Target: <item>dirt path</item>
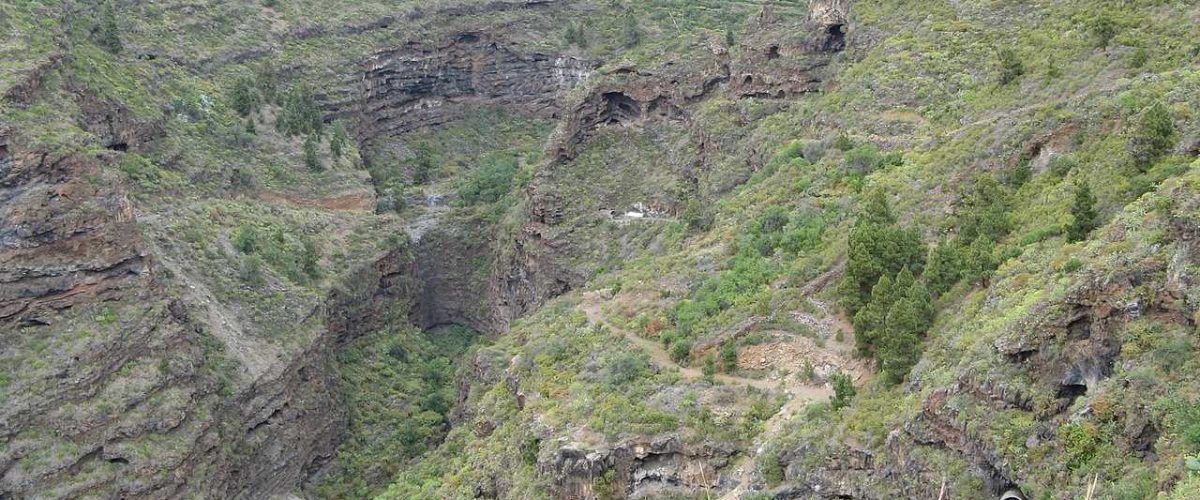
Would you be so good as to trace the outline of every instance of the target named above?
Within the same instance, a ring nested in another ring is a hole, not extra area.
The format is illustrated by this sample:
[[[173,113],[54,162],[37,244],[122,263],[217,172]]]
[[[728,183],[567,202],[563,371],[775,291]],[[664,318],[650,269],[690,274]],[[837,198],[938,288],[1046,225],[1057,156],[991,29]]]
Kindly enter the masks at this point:
[[[676,367],[683,377],[689,380],[701,379],[704,375],[700,369],[678,365],[672,360],[665,348],[658,343],[612,324],[605,319],[601,309],[605,299],[596,291],[585,293],[579,307],[592,323],[602,325],[615,332],[621,333],[629,341],[645,350],[654,362],[662,366]],[[745,385],[768,391],[783,390],[794,396],[792,400],[801,399],[808,400],[820,397],[827,397],[831,393],[823,388],[808,386],[781,379],[777,381],[741,377],[725,374],[715,374],[714,379],[726,384]]]
[[[749,492],[753,479],[754,461],[760,448],[772,438],[784,431],[785,424],[802,411],[810,401],[828,399],[833,393],[827,385],[815,386],[796,376],[785,376],[775,380],[749,378],[717,373],[714,378],[726,384],[746,385],[769,391],[782,391],[790,397],[779,411],[764,423],[763,432],[758,435],[745,455],[730,467],[726,479],[735,484],[734,488],[724,493],[720,498],[727,500],[735,500]],[[614,301],[598,291],[585,292],[578,307],[584,312],[590,322],[608,327],[612,331],[620,333],[632,343],[646,351],[654,362],[662,366],[675,366],[685,378],[691,380],[703,378],[703,373],[695,368],[680,366],[671,359],[666,349],[659,343],[612,324],[604,317],[603,306]],[[813,300],[814,304],[823,318],[832,328],[844,330],[845,340],[823,350],[828,353],[849,358],[853,344],[853,329],[844,316],[832,310],[823,303]],[[869,369],[849,369],[858,383],[869,377]],[[827,282],[829,277],[823,276],[814,281]]]

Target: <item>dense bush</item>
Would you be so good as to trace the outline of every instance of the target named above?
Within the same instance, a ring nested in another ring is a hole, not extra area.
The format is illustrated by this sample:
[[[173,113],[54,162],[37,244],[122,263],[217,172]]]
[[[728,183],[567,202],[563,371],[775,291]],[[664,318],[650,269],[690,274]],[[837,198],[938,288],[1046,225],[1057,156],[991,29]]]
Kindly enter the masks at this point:
[[[834,391],[830,403],[833,409],[836,410],[849,406],[856,395],[856,390],[850,376],[841,372],[837,372],[831,376],[831,383]]]
[[[512,190],[519,168],[518,159],[509,155],[493,155],[485,159],[482,165],[469,174],[466,180],[458,187],[458,194],[461,202],[467,205],[471,205],[479,203],[492,203],[498,201]]]
[[[261,96],[255,83],[250,77],[241,77],[236,80],[230,94],[230,102],[233,109],[240,115],[245,117],[257,111],[261,103]]]

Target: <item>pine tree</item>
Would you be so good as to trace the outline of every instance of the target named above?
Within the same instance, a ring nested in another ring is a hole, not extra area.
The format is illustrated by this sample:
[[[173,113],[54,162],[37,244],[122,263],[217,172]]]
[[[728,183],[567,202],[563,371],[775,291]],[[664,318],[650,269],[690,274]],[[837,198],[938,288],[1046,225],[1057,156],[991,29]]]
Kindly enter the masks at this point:
[[[1086,239],[1089,233],[1097,227],[1097,213],[1095,209],[1096,198],[1092,195],[1089,185],[1085,182],[1079,181],[1075,187],[1074,200],[1071,209],[1073,219],[1067,231],[1067,238],[1069,242],[1077,242]]]
[[[340,159],[344,153],[344,149],[349,141],[348,134],[344,124],[340,120],[333,123],[329,144],[330,153],[335,161]]]
[[[1170,114],[1166,107],[1160,102],[1156,102],[1144,112],[1139,120],[1136,128],[1129,140],[1129,151],[1136,167],[1140,170],[1145,171],[1164,154],[1168,152],[1173,144],[1175,133],[1175,127]]]
[[[313,172],[319,172],[323,170],[323,166],[321,163],[318,152],[318,140],[314,134],[311,134],[306,137],[303,148],[305,165]]]
[[[892,212],[885,191],[877,189],[869,193],[863,203],[863,212],[859,219],[859,223],[883,225],[888,225],[896,223],[896,219]]]
[[[231,95],[231,104],[234,110],[244,117],[254,113],[259,107],[261,97],[251,78],[239,78],[235,83]]]
[[[895,295],[892,280],[889,276],[883,275],[872,289],[870,300],[853,316],[853,324],[856,333],[855,338],[856,349],[862,355],[870,355],[877,338],[877,333],[882,331],[888,310],[895,299]]]
[[[735,371],[737,367],[737,356],[738,354],[736,346],[732,341],[723,343],[721,351],[722,366],[723,372],[730,373]]]
[[[932,325],[935,312],[928,289],[923,281],[915,280],[907,289],[904,299],[911,303],[921,321],[917,332],[923,335]]]
[[[627,13],[624,21],[623,32],[624,44],[626,48],[633,48],[640,44],[641,40],[641,31],[636,17],[631,13]]]
[[[892,300],[897,300],[902,296],[907,293],[908,289],[916,282],[915,278],[907,266],[904,266],[893,281]]]
[[[96,42],[100,46],[113,54],[119,54],[123,49],[123,44],[120,38],[119,30],[113,6],[111,0],[105,2],[102,9],[98,29]]]
[[[1011,48],[1005,47],[998,52],[998,57],[1001,71],[1000,80],[1000,85],[1006,85],[1016,80],[1026,72],[1020,58]]]
[[[863,212],[852,228],[849,237],[847,270],[839,289],[843,305],[853,316],[869,299],[872,287],[885,275],[893,276],[906,266],[914,272],[920,272],[924,265],[925,249],[919,235],[914,231],[899,227],[884,195],[877,191],[868,195],[864,203]]]
[[[957,204],[956,224],[960,241],[964,244],[972,242],[981,235],[988,237],[997,242],[1010,231],[1012,223],[1009,215],[1011,211],[1008,200],[1008,195],[1000,184],[991,175],[984,175],[977,178],[961,196]]]
[[[993,257],[994,242],[986,236],[980,236],[963,249],[962,272],[963,276],[969,283],[986,285],[996,267],[995,261]]]
[[[920,334],[923,321],[918,305],[905,298],[895,302],[889,310],[886,319],[886,327],[878,342],[877,357],[884,379],[892,383],[897,383],[903,380],[920,356]]]
[[[958,247],[942,238],[930,252],[924,278],[928,285],[929,291],[938,296],[945,293],[962,278],[961,261]]]

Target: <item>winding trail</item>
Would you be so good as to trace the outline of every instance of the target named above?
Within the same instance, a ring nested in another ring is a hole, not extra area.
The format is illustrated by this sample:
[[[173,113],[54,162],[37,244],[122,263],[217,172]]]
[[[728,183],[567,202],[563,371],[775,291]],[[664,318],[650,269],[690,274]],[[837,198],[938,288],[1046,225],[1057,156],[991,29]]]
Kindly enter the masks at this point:
[[[655,363],[664,366],[677,368],[683,377],[689,380],[700,379],[705,377],[700,369],[680,365],[672,360],[665,348],[657,342],[640,336],[626,329],[618,327],[606,320],[601,310],[603,303],[606,299],[597,291],[583,293],[583,300],[578,306],[585,314],[591,323],[601,325],[621,334],[632,343],[646,351]],[[822,387],[815,387],[788,380],[789,376],[776,381],[766,379],[748,378],[720,373],[714,375],[714,379],[725,384],[750,386],[767,391],[783,390],[793,396],[792,401],[801,400],[805,401],[821,397],[828,397],[832,392]]]
[[[713,378],[725,384],[750,386],[766,391],[783,391],[789,398],[778,412],[764,423],[763,431],[756,436],[752,444],[741,459],[731,464],[725,479],[734,486],[719,497],[724,500],[735,500],[752,491],[754,461],[763,445],[784,431],[784,424],[800,413],[808,402],[830,398],[832,391],[827,384],[815,387],[795,376],[786,376],[776,380],[749,378],[726,374],[716,374]],[[615,299],[607,297],[600,291],[590,291],[584,293],[578,306],[591,323],[605,326],[614,332],[618,332],[633,344],[643,349],[657,365],[668,367],[675,367],[685,379],[694,380],[703,378],[703,373],[698,369],[679,365],[671,359],[666,349],[659,343],[613,324],[607,320],[603,311],[603,305]],[[823,307],[818,307],[829,319],[847,334],[842,351],[853,345],[853,329],[845,318]],[[814,281],[820,286],[829,279],[823,275]],[[861,384],[866,376],[857,376],[855,381]],[[840,272],[840,268],[834,268],[833,273]],[[839,350],[831,346],[830,350]]]
[[[778,412],[764,423],[764,430],[756,438],[753,444],[741,460],[731,465],[726,479],[734,484],[734,488],[726,492],[721,498],[733,500],[750,491],[752,480],[753,462],[762,444],[782,431],[784,424],[800,411],[810,401],[828,399],[833,392],[826,385],[815,386],[802,382],[798,377],[786,376],[778,380],[748,378],[725,374],[715,374],[714,379],[725,384],[750,386],[766,391],[782,391],[790,397]],[[607,300],[598,290],[583,293],[579,307],[591,323],[604,326],[615,332],[619,332],[633,344],[642,348],[657,365],[668,367],[676,367],[685,379],[694,380],[703,378],[703,373],[698,369],[679,365],[672,360],[665,348],[655,341],[640,336],[633,332],[610,323],[602,313],[602,306]]]

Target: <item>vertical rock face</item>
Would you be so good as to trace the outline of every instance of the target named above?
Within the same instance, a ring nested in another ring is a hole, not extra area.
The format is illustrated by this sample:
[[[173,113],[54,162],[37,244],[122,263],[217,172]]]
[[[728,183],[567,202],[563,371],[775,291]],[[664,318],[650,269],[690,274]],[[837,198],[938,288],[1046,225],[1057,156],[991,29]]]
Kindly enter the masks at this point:
[[[0,162],[0,215],[4,223],[0,230],[0,319],[20,324],[36,324],[44,311],[68,308],[78,303],[118,297],[127,290],[146,286],[149,280],[147,264],[134,225],[131,206],[124,195],[105,186],[102,181],[88,182],[88,176],[99,179],[101,172],[93,163],[76,156],[57,156],[45,151],[24,151],[4,140],[4,154]]]
[[[113,498],[166,498],[184,495],[220,498],[258,498],[292,488],[314,465],[333,454],[345,419],[326,366],[330,336],[319,336],[287,359],[278,359],[252,380],[236,376],[241,369],[226,353],[217,328],[162,278],[163,271],[139,235],[129,202],[115,182],[108,182],[96,159],[25,148],[4,138],[0,168],[0,360],[7,368],[0,389],[0,496],[95,496]]]
[[[849,2],[842,0],[814,0],[810,2],[808,17],[800,22],[778,16],[770,6],[765,7],[751,22],[734,53],[730,67],[731,93],[745,97],[768,97],[781,98],[819,90],[822,83],[832,76],[829,66],[833,56],[846,49],[849,12]]]
[[[412,41],[401,47],[376,53],[364,62],[363,88],[359,106],[360,124],[358,132],[367,152],[376,138],[397,136],[419,128],[441,125],[481,106],[507,106],[541,116],[556,117],[559,109],[558,95],[588,77],[598,63],[569,56],[538,53],[523,53],[511,47],[502,37],[486,32],[462,32],[436,43]]]

